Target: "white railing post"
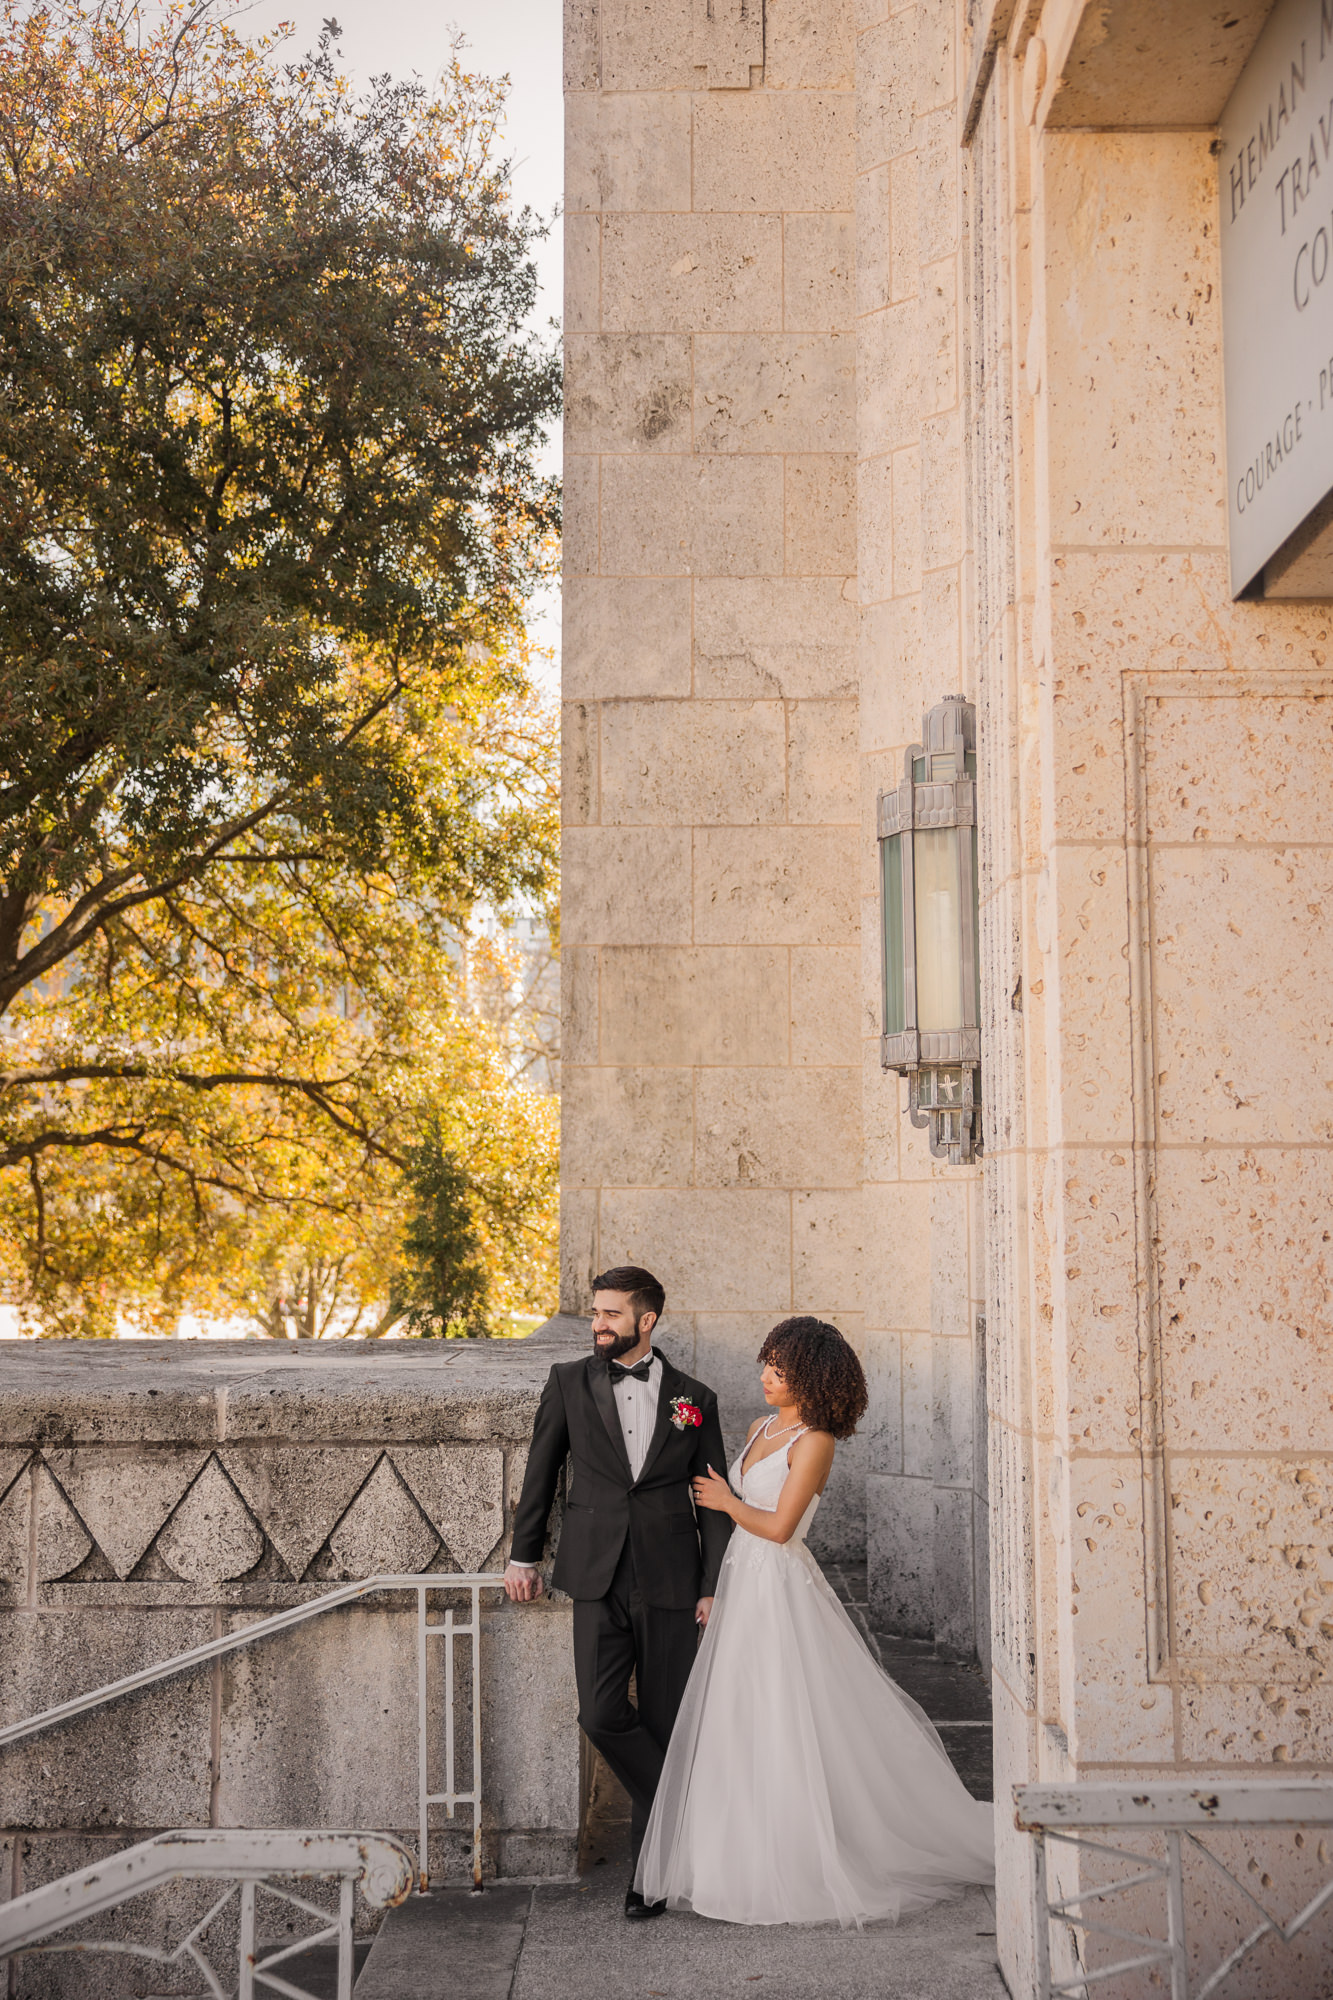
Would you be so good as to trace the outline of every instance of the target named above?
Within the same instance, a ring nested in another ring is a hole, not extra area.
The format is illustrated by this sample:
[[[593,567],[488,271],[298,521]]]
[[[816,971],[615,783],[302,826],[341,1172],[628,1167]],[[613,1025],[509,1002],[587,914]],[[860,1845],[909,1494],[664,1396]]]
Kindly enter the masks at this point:
[[[1037,1986],[1037,2000],[1050,2000],[1051,1984],[1050,1953],[1050,1920],[1045,1835],[1039,1830],[1033,1837],[1034,1893],[1034,1945]]]
[[[473,1838],[473,1893],[482,1890],[482,1745],[480,1647],[480,1589],[474,1582],[471,1592],[473,1755],[472,1764]]]
[[[455,1640],[453,1607],[445,1609],[442,1631],[444,1640],[445,1680],[445,1790],[447,1797],[446,1811],[451,1820],[455,1815],[456,1785],[455,1733]]]
[[[238,1981],[237,2000],[254,2000],[255,1992],[254,1974],[256,1954],[255,1921],[255,1881],[247,1878],[241,1883],[239,1904]]]
[[[426,1591],[423,1585],[417,1591],[418,1715],[418,1806],[419,1828],[418,1863],[418,1892],[425,1894],[429,1887],[428,1823],[427,1658],[427,1616]]]
[[[339,1887],[339,1922],[337,2000],[352,2000],[355,1975],[354,1933],[355,1885],[351,1876],[343,1875]]]
[[[1188,1958],[1182,1865],[1182,1841],[1180,1832],[1173,1829],[1167,1833],[1167,1864],[1166,1887],[1168,1941],[1170,1948],[1171,2000],[1188,2000]]]

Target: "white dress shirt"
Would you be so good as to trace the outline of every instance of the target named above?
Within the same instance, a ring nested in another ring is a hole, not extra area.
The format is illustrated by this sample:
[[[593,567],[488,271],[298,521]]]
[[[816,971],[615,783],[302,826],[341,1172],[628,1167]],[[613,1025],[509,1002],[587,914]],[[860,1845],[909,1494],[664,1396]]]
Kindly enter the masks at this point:
[[[623,1377],[612,1386],[633,1481],[637,1480],[645,1463],[654,1432],[663,1374],[661,1357],[653,1349],[648,1356],[648,1379],[642,1381],[630,1376]],[[510,1567],[532,1572],[540,1566],[511,1560]]]
[[[628,1374],[613,1384],[613,1389],[632,1477],[636,1481],[642,1472],[654,1431],[663,1373],[661,1359],[653,1350],[647,1358],[648,1378],[641,1381]]]

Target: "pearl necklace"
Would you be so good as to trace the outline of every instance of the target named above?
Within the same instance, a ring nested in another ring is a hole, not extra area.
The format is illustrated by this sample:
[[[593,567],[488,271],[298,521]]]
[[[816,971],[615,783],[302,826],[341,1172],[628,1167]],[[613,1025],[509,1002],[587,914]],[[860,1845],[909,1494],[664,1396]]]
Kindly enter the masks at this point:
[[[790,1426],[786,1426],[776,1432],[772,1431],[771,1427],[774,1417],[780,1412],[774,1412],[764,1425],[762,1434],[767,1439],[782,1436],[799,1429],[807,1428],[799,1423]]]

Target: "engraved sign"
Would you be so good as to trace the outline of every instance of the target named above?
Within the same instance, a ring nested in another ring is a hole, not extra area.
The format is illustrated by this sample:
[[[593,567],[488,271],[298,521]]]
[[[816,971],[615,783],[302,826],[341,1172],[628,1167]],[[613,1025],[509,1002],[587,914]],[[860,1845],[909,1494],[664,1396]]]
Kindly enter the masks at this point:
[[[1333,486],[1333,0],[1278,0],[1222,116],[1220,131],[1221,254],[1231,589],[1237,597]]]
[[[708,68],[707,88],[750,88],[751,67],[762,67],[764,59],[764,0],[694,0],[693,54],[695,66]]]

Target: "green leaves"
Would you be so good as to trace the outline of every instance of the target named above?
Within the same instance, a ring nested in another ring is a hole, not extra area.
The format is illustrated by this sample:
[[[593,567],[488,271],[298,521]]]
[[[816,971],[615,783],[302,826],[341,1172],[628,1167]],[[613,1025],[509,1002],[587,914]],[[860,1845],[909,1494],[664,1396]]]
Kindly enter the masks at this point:
[[[127,9],[120,39],[66,7],[66,74],[47,78],[34,127],[24,65],[56,68],[32,18],[9,0],[0,11],[0,488],[12,496],[0,513],[0,788],[5,873],[30,895],[61,893],[97,875],[115,830],[133,834],[145,878],[188,862],[226,809],[230,759],[242,756],[255,793],[330,819],[346,802],[363,844],[411,808],[368,718],[422,681],[467,696],[482,660],[517,631],[524,593],[546,561],[555,500],[534,472],[534,454],[558,396],[554,358],[535,352],[517,331],[532,299],[528,222],[511,217],[485,151],[490,102],[454,70],[445,99],[383,78],[360,105],[340,93],[327,50],[305,70],[279,70],[206,20],[147,34],[144,62]],[[146,113],[170,103],[131,145],[132,103]],[[350,648],[360,660],[356,697],[340,665]],[[17,941],[0,937],[12,984]]]
[[[483,1071],[496,1104],[498,1054],[464,1008],[459,974],[472,909],[549,897],[555,844],[550,722],[531,707],[522,638],[524,596],[550,559],[558,512],[535,455],[557,401],[557,362],[520,332],[533,297],[530,218],[513,216],[491,150],[498,99],[454,66],[439,93],[382,78],[360,102],[342,87],[328,45],[298,64],[211,21],[210,9],[0,2],[0,1013],[7,1035],[0,1085],[0,1212],[16,1286],[62,1324],[93,1328],[113,1294],[167,1317],[188,1301],[233,1295],[270,1215],[301,1216],[320,1270],[393,1259],[387,1217],[422,1130]]]
[[[441,1337],[483,1334],[488,1330],[489,1278],[480,1235],[473,1213],[469,1178],[460,1159],[443,1134],[438,1121],[433,1119],[408,1158],[408,1181],[415,1201],[403,1238],[403,1259],[395,1302],[404,1314],[409,1331],[416,1336]]]

